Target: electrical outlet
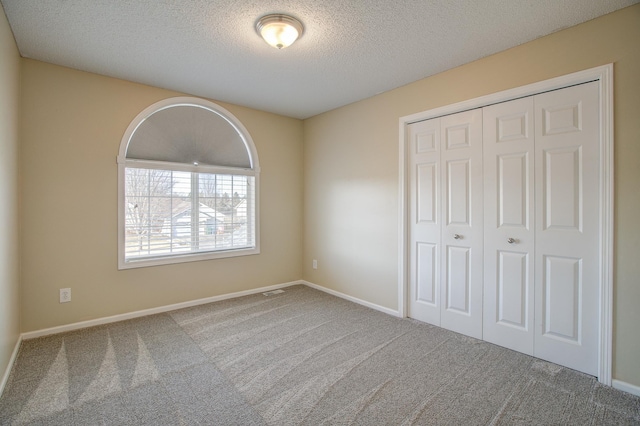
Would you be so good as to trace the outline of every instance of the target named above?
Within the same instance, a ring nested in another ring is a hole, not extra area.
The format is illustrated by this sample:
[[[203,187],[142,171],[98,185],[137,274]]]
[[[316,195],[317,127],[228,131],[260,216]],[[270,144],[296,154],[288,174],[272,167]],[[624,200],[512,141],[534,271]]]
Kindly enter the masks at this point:
[[[315,259],[314,258],[312,263],[313,269],[317,269],[318,267],[317,260]]]
[[[64,288],[59,290],[59,303],[63,303],[70,302],[71,300],[71,289],[69,288]]]

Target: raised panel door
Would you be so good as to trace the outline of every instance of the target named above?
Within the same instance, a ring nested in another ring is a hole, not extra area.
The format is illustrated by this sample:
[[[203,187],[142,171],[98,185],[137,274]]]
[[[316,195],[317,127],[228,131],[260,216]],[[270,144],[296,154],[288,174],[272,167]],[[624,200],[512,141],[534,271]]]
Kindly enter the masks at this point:
[[[534,340],[534,270],[533,266],[535,241],[534,224],[534,97],[530,97],[485,107],[483,113],[484,196],[485,215],[484,228],[484,282],[483,339],[493,343],[532,355]]]
[[[599,244],[599,215],[601,203],[599,199],[599,138],[598,83],[592,82],[535,96],[536,132],[536,263],[534,356],[594,375],[598,374],[598,339],[600,279]]]
[[[440,326],[440,236],[441,231],[440,206],[440,119],[434,119],[408,125],[407,139],[409,178],[408,186],[410,210],[409,219],[409,288],[407,304],[409,317]]]
[[[442,246],[441,271],[441,323],[442,327],[477,338],[482,338],[482,279],[483,257],[482,251],[483,225],[482,185],[483,175],[482,152],[482,109],[477,109],[442,117],[440,126],[442,141],[441,163],[442,187]]]

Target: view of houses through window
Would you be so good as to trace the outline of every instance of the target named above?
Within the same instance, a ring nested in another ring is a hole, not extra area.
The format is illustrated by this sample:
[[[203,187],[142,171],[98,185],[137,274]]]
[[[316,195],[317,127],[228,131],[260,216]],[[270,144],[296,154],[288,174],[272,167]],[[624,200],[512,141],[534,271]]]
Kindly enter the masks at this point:
[[[157,257],[187,253],[242,249],[254,246],[255,240],[253,228],[254,177],[245,175],[215,174],[127,167],[125,171],[125,258],[129,260],[147,257]]]

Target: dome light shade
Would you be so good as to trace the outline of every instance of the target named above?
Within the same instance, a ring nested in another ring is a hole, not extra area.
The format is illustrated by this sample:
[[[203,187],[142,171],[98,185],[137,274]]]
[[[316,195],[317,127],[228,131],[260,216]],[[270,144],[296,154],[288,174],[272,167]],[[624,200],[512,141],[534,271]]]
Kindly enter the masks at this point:
[[[303,34],[303,26],[301,22],[291,16],[280,14],[271,14],[260,18],[256,24],[256,30],[269,45],[279,49],[286,48],[295,42]]]

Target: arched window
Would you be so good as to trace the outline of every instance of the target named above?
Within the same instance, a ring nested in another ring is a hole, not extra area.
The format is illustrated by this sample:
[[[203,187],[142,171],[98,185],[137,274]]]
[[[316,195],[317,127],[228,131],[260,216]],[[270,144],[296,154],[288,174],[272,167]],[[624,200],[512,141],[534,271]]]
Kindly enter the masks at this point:
[[[257,152],[249,134],[242,124],[227,110],[209,101],[187,96],[160,101],[145,109],[131,122],[122,139],[118,157],[119,205],[119,269],[255,254],[259,253],[258,206],[259,169]]]

